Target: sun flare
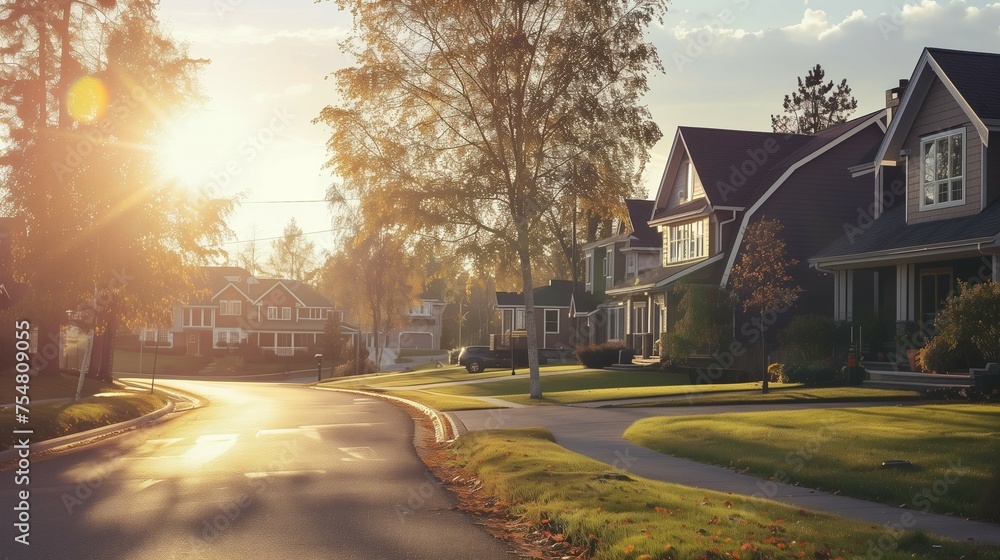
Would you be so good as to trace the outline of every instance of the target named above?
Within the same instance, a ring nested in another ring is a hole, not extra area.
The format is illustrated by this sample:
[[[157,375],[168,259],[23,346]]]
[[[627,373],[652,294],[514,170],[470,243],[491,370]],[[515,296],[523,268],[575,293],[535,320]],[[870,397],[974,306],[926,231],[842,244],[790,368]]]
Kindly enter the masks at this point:
[[[213,176],[227,173],[228,159],[232,157],[228,148],[231,144],[229,122],[206,110],[190,113],[172,121],[165,126],[161,137],[153,147],[160,170],[165,178],[176,180],[184,186],[190,188],[200,188],[213,180]]]

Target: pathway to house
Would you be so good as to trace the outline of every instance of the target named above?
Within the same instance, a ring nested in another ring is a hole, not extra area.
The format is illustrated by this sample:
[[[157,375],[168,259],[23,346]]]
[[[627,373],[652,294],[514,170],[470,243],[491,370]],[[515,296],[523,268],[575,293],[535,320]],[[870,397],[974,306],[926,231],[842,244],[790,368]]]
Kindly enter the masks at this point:
[[[468,430],[512,428],[541,426],[552,432],[559,444],[569,449],[642,477],[712,490],[767,498],[807,509],[822,511],[900,529],[919,529],[931,534],[995,545],[1000,545],[1000,525],[969,520],[869,502],[754,477],[723,468],[662,454],[634,444],[621,437],[624,431],[637,420],[648,417],[732,412],[884,406],[891,403],[817,403],[752,406],[697,406],[678,408],[589,408],[562,406],[512,408],[454,412],[449,414]]]

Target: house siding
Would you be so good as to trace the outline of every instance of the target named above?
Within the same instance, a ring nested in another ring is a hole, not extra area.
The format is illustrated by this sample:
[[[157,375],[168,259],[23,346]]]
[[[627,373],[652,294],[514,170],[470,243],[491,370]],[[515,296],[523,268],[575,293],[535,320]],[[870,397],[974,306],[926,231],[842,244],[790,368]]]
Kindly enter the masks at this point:
[[[683,172],[691,161],[689,157],[685,156],[675,172],[671,182],[669,176],[666,184],[671,184],[671,189],[668,195],[667,202],[665,208],[670,210],[688,202],[688,200],[680,200],[677,195],[680,190],[686,188],[687,178],[686,173]],[[693,185],[691,199],[692,201],[706,197],[704,186],[700,177],[696,169],[693,169]]]
[[[861,231],[872,218],[871,205],[874,176],[869,174],[854,179],[844,162],[860,161],[883,138],[880,127],[871,125],[794,172],[787,180],[760,208],[753,219],[771,218],[780,220],[784,228],[783,235],[788,257],[796,259],[798,263],[791,271],[796,283],[804,289],[796,303],[794,314],[829,314],[831,306],[829,295],[833,291],[834,281],[832,276],[809,267],[807,260],[851,228]]]
[[[907,189],[907,224],[914,224],[978,214],[982,208],[982,141],[976,127],[972,126],[967,116],[958,103],[939,79],[935,79],[903,144],[904,149],[910,150],[907,169],[909,179]],[[966,155],[965,176],[965,200],[963,204],[939,209],[921,210],[920,203],[922,195],[921,166],[921,139],[934,134],[964,128],[966,133],[965,148]]]
[[[216,313],[216,328],[245,328],[246,324],[246,317],[250,304],[242,294],[235,288],[231,286],[224,290],[213,300],[218,306]],[[241,301],[241,314],[233,316],[231,315],[222,315],[221,301]]]

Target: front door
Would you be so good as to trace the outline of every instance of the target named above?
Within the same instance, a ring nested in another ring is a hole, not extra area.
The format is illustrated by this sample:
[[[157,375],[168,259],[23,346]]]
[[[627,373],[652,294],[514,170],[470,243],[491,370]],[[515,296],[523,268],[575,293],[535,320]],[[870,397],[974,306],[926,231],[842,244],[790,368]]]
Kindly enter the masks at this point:
[[[951,268],[926,269],[920,272],[919,294],[920,310],[920,320],[926,324],[933,321],[939,312],[943,309],[945,300],[952,294],[954,285],[954,274]]]

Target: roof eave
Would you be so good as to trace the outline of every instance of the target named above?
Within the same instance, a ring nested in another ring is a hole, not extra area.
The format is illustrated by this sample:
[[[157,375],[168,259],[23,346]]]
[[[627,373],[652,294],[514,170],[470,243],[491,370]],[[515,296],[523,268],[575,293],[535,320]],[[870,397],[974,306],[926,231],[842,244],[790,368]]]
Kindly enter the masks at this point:
[[[891,260],[902,260],[951,254],[966,251],[980,251],[985,247],[999,247],[997,236],[965,240],[958,242],[932,244],[913,247],[891,249],[861,253],[828,257],[815,257],[808,260],[810,266],[817,269],[835,267],[847,268],[851,265],[875,263]]]

